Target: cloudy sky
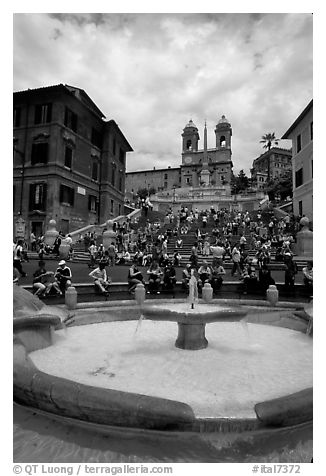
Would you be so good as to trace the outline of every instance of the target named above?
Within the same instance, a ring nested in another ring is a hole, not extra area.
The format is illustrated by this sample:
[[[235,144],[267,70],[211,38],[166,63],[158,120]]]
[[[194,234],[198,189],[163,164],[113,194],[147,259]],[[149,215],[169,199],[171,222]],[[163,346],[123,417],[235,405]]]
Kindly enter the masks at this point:
[[[223,113],[229,120],[233,130],[232,144],[234,171],[245,170],[248,174],[253,160],[264,151],[259,141],[263,134],[273,132],[280,138],[312,98],[312,76],[313,64],[312,41],[312,15],[307,13],[237,14],[233,13],[137,14],[69,14],[15,13],[14,18],[14,91],[63,83],[84,89],[108,119],[116,120],[135,152],[128,154],[127,171],[180,165],[181,159],[181,132],[191,117],[197,126],[201,139],[199,148],[203,148],[203,127],[206,119],[208,130],[208,147],[215,147],[214,127]],[[278,145],[288,148],[292,144],[282,140]]]

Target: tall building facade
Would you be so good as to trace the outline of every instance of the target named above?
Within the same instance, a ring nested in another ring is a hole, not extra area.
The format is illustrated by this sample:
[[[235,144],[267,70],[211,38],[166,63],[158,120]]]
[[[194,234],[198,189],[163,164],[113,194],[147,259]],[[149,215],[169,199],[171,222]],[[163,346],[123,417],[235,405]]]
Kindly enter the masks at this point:
[[[66,85],[61,84],[53,86],[16,92],[13,96],[13,132],[14,140],[13,179],[14,221],[24,222],[26,238],[32,230],[37,235],[44,233],[50,219],[56,219],[57,228],[67,233],[89,224],[103,223],[107,220],[123,213],[125,186],[126,153],[133,150],[117,124],[114,120],[106,121],[104,115],[83,89]]]
[[[261,190],[265,188],[268,180],[277,180],[282,178],[292,172],[292,150],[276,147],[272,147],[253,161],[251,172],[252,183],[256,184],[258,190]]]
[[[293,211],[295,215],[306,215],[311,221],[313,218],[313,99],[310,102],[293,123],[285,133],[281,139],[292,139],[292,148],[293,152],[292,159],[293,187]]]

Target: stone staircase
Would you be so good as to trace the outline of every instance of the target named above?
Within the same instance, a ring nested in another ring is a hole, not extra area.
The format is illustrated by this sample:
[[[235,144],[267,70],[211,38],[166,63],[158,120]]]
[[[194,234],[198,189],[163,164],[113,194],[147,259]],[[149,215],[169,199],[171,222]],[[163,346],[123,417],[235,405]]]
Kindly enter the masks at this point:
[[[188,232],[186,235],[180,235],[183,241],[183,247],[178,250],[182,258],[180,265],[183,266],[189,262],[189,257],[191,253],[191,249],[197,241],[196,232],[198,228],[203,231],[201,215],[198,220],[192,223]],[[173,230],[176,225],[176,219],[171,223],[164,223],[165,215],[159,212],[149,210],[147,216],[142,214],[137,224],[133,224],[132,228],[136,231],[140,228],[144,228],[148,219],[151,223],[158,222],[163,223],[156,235],[163,234],[169,229]],[[85,249],[84,243],[74,243],[74,253],[71,262],[89,262],[89,253]],[[215,225],[212,215],[208,214],[207,224],[204,232],[208,235],[208,239],[211,245],[215,243],[215,238],[212,233]],[[255,249],[251,249],[251,235],[247,227],[244,234],[247,240],[245,248],[249,255],[253,257],[256,253]],[[172,236],[168,241],[168,254],[171,258],[176,250],[175,244],[178,237]],[[271,250],[271,270],[275,265],[275,269],[283,269],[283,264],[275,262],[275,251]],[[200,265],[204,260],[211,264],[213,259],[211,254],[208,256],[198,255]],[[240,234],[230,236],[231,247],[240,240]],[[232,261],[229,256],[224,259],[224,267],[227,269],[232,267]],[[267,224],[271,216],[266,212],[262,212],[262,221]],[[27,252],[30,259],[38,259],[38,253]],[[296,261],[300,270],[306,264],[306,260]],[[251,220],[257,220],[257,212],[252,212]],[[100,234],[97,238],[97,245],[103,242]],[[46,259],[58,259],[51,255],[46,255]],[[220,226],[224,225],[221,221]]]

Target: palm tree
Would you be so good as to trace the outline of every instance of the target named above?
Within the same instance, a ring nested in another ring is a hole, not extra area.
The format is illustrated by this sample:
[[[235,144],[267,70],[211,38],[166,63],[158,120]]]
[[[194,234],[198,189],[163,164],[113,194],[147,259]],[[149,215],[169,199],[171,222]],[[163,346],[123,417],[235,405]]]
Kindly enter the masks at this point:
[[[271,133],[267,133],[261,137],[260,143],[264,143],[263,148],[269,149],[267,150],[269,151],[274,143],[274,145],[278,145],[278,143],[279,139],[276,139],[275,134],[275,132]]]
[[[267,133],[261,137],[260,143],[264,143],[263,148],[267,149],[269,152],[273,145],[278,145],[278,143],[279,139],[276,139],[275,134],[275,132],[271,133]],[[269,182],[270,178],[270,156],[268,156],[268,177],[267,179]]]

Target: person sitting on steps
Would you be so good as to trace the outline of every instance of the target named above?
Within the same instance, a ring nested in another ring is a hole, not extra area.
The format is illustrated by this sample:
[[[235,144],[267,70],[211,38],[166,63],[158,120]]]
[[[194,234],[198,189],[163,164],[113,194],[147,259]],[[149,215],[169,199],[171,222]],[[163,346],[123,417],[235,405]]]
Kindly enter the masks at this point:
[[[50,271],[46,271],[45,266],[45,261],[39,261],[39,267],[33,274],[33,292],[35,295],[40,297],[47,296],[51,290],[52,286],[59,295],[60,291],[58,287],[53,286],[53,283],[48,282],[49,277],[54,275],[54,273]]]
[[[214,295],[221,288],[223,281],[223,277],[226,273],[226,272],[222,264],[217,263],[213,265],[212,266],[212,272],[211,285],[213,289]]]
[[[72,275],[71,270],[67,265],[66,267],[66,262],[65,260],[61,260],[58,264],[59,265],[56,271],[54,276],[55,278],[55,284],[59,284],[58,285],[62,294],[67,290],[69,286],[71,286],[72,279]]]
[[[148,275],[149,273],[149,278],[148,289],[147,293],[158,294],[160,294],[160,290],[161,278],[162,274],[163,274],[161,269],[156,261],[153,261],[153,262],[147,272]]]
[[[167,265],[165,266],[163,278],[163,284],[165,289],[168,290],[174,290],[174,289],[176,282],[176,273],[171,261],[168,261]]]
[[[129,288],[128,290],[130,294],[134,294],[135,289],[138,284],[144,284],[144,280],[142,274],[138,269],[136,263],[133,263],[129,269],[128,276],[128,282]]]
[[[106,296],[108,296],[109,295],[108,288],[110,284],[113,281],[107,275],[105,267],[106,267],[106,263],[104,262],[100,262],[98,267],[90,272],[88,275],[94,279],[94,284],[96,289]]]

